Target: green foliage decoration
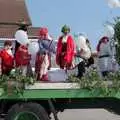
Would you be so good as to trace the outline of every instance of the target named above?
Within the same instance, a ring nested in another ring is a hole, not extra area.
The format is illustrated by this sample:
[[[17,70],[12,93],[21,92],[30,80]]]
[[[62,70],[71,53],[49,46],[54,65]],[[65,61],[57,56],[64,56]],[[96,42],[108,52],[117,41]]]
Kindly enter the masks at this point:
[[[18,95],[20,94],[22,95],[25,88],[25,85],[29,85],[32,84],[30,85],[34,84],[35,80],[35,78],[33,77],[25,76],[21,75],[21,74],[20,72],[15,70],[15,72],[14,72],[7,76],[8,75],[1,75],[0,78],[0,96],[4,95],[2,94],[12,95],[16,95],[14,94]]]
[[[68,79],[70,82],[74,82],[78,83],[78,84],[81,90],[82,89],[87,89],[92,92],[90,93],[94,96],[98,96],[102,97],[103,95],[103,97],[108,96],[106,97],[114,95],[118,92],[120,91],[120,72],[112,73],[113,72],[109,73],[109,75],[105,77],[104,78],[99,76],[97,71],[95,70],[93,70],[87,73],[81,78],[79,78],[74,75],[70,75]]]

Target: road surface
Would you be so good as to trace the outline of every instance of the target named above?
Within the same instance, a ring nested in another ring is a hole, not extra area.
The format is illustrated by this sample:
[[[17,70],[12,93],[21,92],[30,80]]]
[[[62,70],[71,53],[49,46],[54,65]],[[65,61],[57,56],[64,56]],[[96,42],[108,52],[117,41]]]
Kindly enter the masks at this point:
[[[82,109],[78,110],[66,110],[62,113],[59,113],[59,120],[120,120],[120,116],[115,114],[113,114],[103,109]],[[53,118],[52,120],[54,120]]]
[[[59,116],[59,120],[120,120],[120,116],[115,114],[113,114],[103,109],[82,109],[78,110],[66,110],[62,113],[59,113],[58,118]],[[53,117],[52,120],[54,120]],[[4,120],[2,119],[0,119],[0,120]]]

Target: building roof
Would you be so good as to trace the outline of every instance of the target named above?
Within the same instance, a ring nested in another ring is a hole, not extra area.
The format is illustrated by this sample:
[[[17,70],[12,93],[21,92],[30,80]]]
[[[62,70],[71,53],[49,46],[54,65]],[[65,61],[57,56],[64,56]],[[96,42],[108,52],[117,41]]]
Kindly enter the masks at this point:
[[[0,0],[0,24],[9,24],[13,25],[16,24],[20,24],[22,20],[23,21],[28,25],[31,25],[32,24],[29,16],[25,2],[25,0]]]
[[[28,36],[31,37],[38,37],[39,33],[39,31],[40,27],[28,27]]]
[[[19,26],[9,26],[11,25],[7,26],[8,25],[1,27],[0,25],[0,38],[14,38],[15,32],[17,31],[18,27]],[[28,36],[31,37],[37,37],[38,35],[39,27],[28,27]]]
[[[14,35],[16,31],[20,26],[22,24],[29,26],[28,29],[28,33],[29,37],[38,36],[38,33],[39,27],[30,27],[32,24],[31,20],[28,13],[27,8],[25,1],[26,0],[0,0],[0,38],[14,38]]]

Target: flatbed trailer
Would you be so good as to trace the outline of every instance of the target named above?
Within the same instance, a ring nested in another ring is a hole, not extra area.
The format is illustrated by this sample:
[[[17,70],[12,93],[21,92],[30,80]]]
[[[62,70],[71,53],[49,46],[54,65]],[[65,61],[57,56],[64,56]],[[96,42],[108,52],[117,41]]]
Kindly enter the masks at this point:
[[[5,120],[50,120],[49,114],[53,113],[55,120],[58,120],[57,114],[58,112],[62,112],[66,109],[74,109],[93,108],[103,108],[115,111],[117,113],[119,113],[120,109],[120,91],[114,92],[114,91],[108,96],[101,93],[101,89],[99,88],[95,88],[97,89],[93,91],[89,89],[81,89],[77,83],[35,83],[34,85],[30,85],[25,87],[25,89],[22,94],[13,94],[11,95],[7,94],[3,94],[0,98],[0,103],[1,107],[0,111],[1,117],[5,118]]]

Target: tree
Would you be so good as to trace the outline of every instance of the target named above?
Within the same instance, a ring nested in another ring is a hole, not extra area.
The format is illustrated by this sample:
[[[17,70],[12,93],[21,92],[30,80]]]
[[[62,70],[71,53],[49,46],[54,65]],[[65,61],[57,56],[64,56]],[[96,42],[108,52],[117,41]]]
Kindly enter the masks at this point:
[[[115,34],[115,40],[117,41],[116,50],[116,58],[118,63],[120,64],[120,17],[117,17],[113,20],[115,20],[115,26],[114,24]]]

